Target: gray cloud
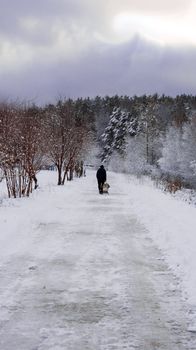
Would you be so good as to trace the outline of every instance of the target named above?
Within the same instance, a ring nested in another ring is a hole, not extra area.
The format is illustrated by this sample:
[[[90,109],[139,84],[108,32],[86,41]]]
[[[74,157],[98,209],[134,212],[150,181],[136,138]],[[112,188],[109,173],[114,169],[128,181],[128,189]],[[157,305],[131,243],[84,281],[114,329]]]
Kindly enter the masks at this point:
[[[15,1],[11,0],[1,0],[0,25],[0,34],[10,39],[14,38],[22,41],[26,41],[34,43],[36,38],[38,43],[48,41],[45,39],[48,35],[48,40],[54,41],[54,29],[56,25],[60,23],[70,34],[75,26],[79,29],[85,28],[87,31],[87,35],[91,36],[91,31],[99,31],[104,32],[110,25],[111,17],[120,12],[128,11],[142,13],[167,15],[185,13],[192,3],[192,0],[166,0],[161,2],[156,0],[96,0],[41,0],[19,0]],[[29,20],[36,20],[37,24],[34,28],[25,26]]]
[[[177,13],[183,13],[188,9],[192,2],[192,0],[186,0],[188,1],[180,0],[171,0],[173,1],[164,0],[166,1],[148,0],[149,1],[143,0],[124,0],[120,1],[116,0],[116,1],[109,0],[110,4],[111,8],[112,7],[112,3],[116,3],[115,4],[119,9],[119,5],[123,10],[138,11],[136,12],[149,13],[158,13],[163,15]]]
[[[33,99],[38,103],[53,101],[60,95],[70,97],[121,94],[126,94],[130,95],[147,93],[148,94],[157,92],[160,94],[164,93],[173,95],[183,93],[194,93],[196,88],[196,84],[193,73],[195,68],[196,54],[196,49],[188,48],[184,50],[167,48],[161,49],[148,43],[143,41],[139,38],[135,38],[133,41],[122,45],[107,47],[109,46],[92,47],[80,57],[80,61],[61,61],[50,64],[37,62],[29,68],[17,74],[10,75],[5,73],[2,77],[4,82],[0,89],[0,96],[14,98],[23,96],[26,99]]]
[[[159,2],[152,0],[147,1],[141,0],[110,0],[106,1],[74,0],[70,1],[60,0],[20,0],[16,1],[8,0],[1,0],[0,25],[0,59],[1,63],[0,70],[0,98],[8,98],[33,99],[38,103],[53,101],[60,95],[69,97],[102,95],[109,94],[140,94],[157,92],[174,95],[178,93],[195,93],[196,83],[194,78],[196,55],[196,47],[185,46],[171,47],[154,44],[137,35],[131,40],[122,44],[101,42],[96,38],[96,33],[111,34],[110,20],[115,14],[125,11],[134,11],[150,14],[158,13],[164,16],[175,14],[179,16],[190,8],[191,1],[178,0]]]

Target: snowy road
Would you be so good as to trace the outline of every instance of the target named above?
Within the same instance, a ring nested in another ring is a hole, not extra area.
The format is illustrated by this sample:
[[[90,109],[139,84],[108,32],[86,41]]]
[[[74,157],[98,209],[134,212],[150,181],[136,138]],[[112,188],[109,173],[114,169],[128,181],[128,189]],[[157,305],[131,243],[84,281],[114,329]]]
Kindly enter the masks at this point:
[[[3,229],[8,233],[1,238],[0,283],[0,350],[121,350],[125,349],[154,350],[169,350],[196,349],[194,335],[187,331],[186,306],[181,299],[178,282],[162,258],[162,254],[151,241],[145,229],[132,214],[129,205],[129,199],[125,190],[120,187],[120,175],[110,174],[111,192],[109,196],[97,194],[94,171],[86,177],[68,184],[63,188],[50,185],[45,189],[40,189],[31,200],[18,201],[18,206],[1,208],[2,215],[6,218],[9,210],[12,223],[5,219]]]

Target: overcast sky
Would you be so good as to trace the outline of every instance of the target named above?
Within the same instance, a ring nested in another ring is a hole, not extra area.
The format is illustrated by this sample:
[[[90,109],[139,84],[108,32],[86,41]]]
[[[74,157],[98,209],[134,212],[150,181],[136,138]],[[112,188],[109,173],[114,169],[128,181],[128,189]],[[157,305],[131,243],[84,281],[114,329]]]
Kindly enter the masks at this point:
[[[37,103],[53,102],[59,97],[70,97],[122,94],[137,95],[154,93],[174,95],[182,93],[196,93],[196,0],[55,0],[0,0],[0,98],[23,99],[31,100]]]

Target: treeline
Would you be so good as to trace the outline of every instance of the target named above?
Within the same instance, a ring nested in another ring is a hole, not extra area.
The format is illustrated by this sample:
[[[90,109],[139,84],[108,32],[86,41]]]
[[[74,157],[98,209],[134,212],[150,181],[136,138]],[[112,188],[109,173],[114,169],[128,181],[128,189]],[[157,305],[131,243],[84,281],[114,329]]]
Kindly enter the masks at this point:
[[[5,177],[7,185],[9,197],[15,197],[28,196],[37,185],[37,174],[39,170],[49,165],[54,165],[57,170],[58,177],[57,181],[58,185],[64,184],[66,179],[72,179],[74,170],[78,171],[82,160],[86,158],[87,151],[99,148],[99,162],[104,162],[114,170],[127,172],[136,175],[147,174],[166,182],[171,190],[185,186],[196,187],[196,96],[182,95],[174,97],[154,94],[149,96],[107,96],[103,97],[71,99],[61,99],[55,104],[51,104],[41,107],[20,103],[1,102],[0,107],[0,176]]]
[[[9,197],[15,197],[29,196],[33,189],[37,187],[37,174],[39,170],[50,165],[56,166],[58,173],[58,185],[62,185],[68,177],[70,181],[73,176],[73,171],[78,169],[81,164],[83,153],[93,134],[91,118],[91,113],[81,108],[81,105],[71,100],[58,101],[55,105],[48,105],[43,108],[38,107],[34,105],[28,106],[24,104],[14,103],[1,103],[0,108],[0,165],[2,177],[5,177]]]

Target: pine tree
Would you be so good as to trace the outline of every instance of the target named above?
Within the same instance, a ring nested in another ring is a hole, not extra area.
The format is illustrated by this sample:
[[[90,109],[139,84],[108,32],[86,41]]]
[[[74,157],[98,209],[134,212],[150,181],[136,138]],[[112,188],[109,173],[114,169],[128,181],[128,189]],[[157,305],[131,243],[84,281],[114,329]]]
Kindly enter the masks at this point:
[[[171,126],[169,129],[163,142],[162,156],[159,160],[159,164],[163,174],[165,174],[175,178],[181,175],[181,171],[180,173],[181,168],[180,163],[181,165],[181,160],[182,138],[182,132],[181,128],[176,128],[178,127]]]
[[[137,132],[137,123],[136,119],[130,112],[124,111],[119,108],[115,108],[111,116],[110,115],[110,120],[108,125],[105,130],[104,134],[102,136],[103,147],[102,160],[104,161],[108,159],[113,153],[115,151],[124,157],[126,146],[126,139],[127,135],[134,136]]]
[[[195,186],[196,184],[196,114],[193,114],[190,119],[189,123],[186,123],[183,127],[183,132],[182,143],[180,153],[181,154],[180,159],[180,171],[181,175],[185,181],[187,181]]]

